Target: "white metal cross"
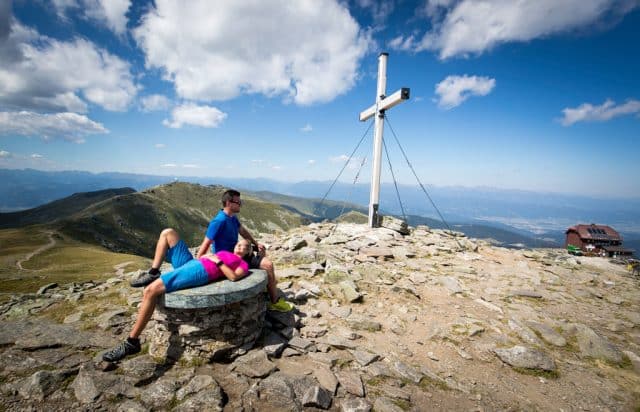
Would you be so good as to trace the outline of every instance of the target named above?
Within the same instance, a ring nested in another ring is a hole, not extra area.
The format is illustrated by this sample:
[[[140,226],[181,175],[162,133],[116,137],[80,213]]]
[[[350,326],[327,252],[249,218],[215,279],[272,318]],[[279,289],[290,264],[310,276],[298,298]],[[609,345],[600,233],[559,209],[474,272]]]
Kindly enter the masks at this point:
[[[377,86],[376,103],[359,114],[359,121],[365,121],[375,115],[374,136],[374,145],[371,186],[368,223],[370,227],[378,227],[380,223],[378,213],[382,146],[383,142],[384,114],[386,110],[399,104],[410,97],[410,88],[402,88],[391,95],[386,97],[386,70],[388,53],[381,53],[379,56],[378,79]]]

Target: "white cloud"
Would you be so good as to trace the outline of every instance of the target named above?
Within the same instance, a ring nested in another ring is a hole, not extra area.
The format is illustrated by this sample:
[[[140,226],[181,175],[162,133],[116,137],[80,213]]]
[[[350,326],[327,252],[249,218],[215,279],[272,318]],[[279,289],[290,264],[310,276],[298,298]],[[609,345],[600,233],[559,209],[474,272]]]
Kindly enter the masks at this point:
[[[438,51],[440,59],[471,54],[479,54],[500,44],[514,41],[523,42],[564,32],[591,25],[603,19],[613,19],[623,15],[639,5],[638,0],[522,0],[518,1],[498,0],[427,0],[423,13],[430,19],[429,29],[421,39],[416,39],[413,35],[395,38],[392,42],[393,48],[416,51],[431,50]]]
[[[252,159],[250,162],[251,166],[254,167],[273,170],[276,171],[281,170],[284,168],[282,166],[275,164],[263,159]]]
[[[39,35],[36,31],[25,27],[9,16],[0,16],[0,25],[7,24],[10,30],[6,33],[0,33],[0,78],[0,107],[22,110],[68,111],[82,113],[87,111],[87,102],[93,103],[108,110],[121,111],[126,109],[136,94],[138,88],[134,83],[129,63],[98,47],[86,39],[78,38],[67,41],[60,41]]]
[[[447,11],[450,6],[458,0],[426,0],[422,10],[420,12],[430,17],[435,17],[440,16]]]
[[[418,44],[413,34],[406,37],[404,36],[399,36],[392,39],[388,44],[390,48],[394,50],[414,51],[418,48]]]
[[[66,14],[69,9],[75,9],[79,7],[78,0],[52,0],[52,3],[59,17],[66,18]]]
[[[632,99],[623,104],[616,105],[614,101],[607,99],[601,106],[594,106],[588,103],[584,103],[576,108],[566,108],[562,110],[564,116],[560,121],[565,126],[569,126],[580,121],[607,121],[618,116],[633,114],[640,116],[640,101]]]
[[[348,169],[353,170],[358,169],[363,159],[360,158],[356,156],[355,156],[353,157],[352,157],[347,166]],[[342,155],[331,157],[329,157],[329,162],[332,163],[339,163],[343,164],[349,160],[349,156],[342,154]]]
[[[436,85],[435,92],[439,97],[438,104],[441,108],[450,109],[460,105],[471,96],[484,96],[490,93],[495,86],[496,80],[488,77],[472,76],[465,75],[461,76],[451,75]]]
[[[346,162],[349,158],[350,157],[342,153],[342,155],[331,157],[329,159],[330,162],[335,163],[342,163]]]
[[[69,111],[79,113],[86,113],[88,110],[88,104],[84,101],[73,92],[63,92],[51,97],[46,97],[34,96],[33,101],[36,107],[41,107],[45,108],[49,107],[54,108],[58,108]]]
[[[162,143],[158,143],[153,146],[158,149],[162,149],[166,147],[166,144]]]
[[[146,96],[142,97],[140,102],[141,104],[142,110],[146,112],[167,110],[170,106],[171,102],[166,96],[157,94],[153,94]]]
[[[53,0],[54,6],[61,17],[64,17],[71,9],[80,9],[84,18],[89,19],[106,27],[121,36],[126,30],[127,21],[126,14],[131,4],[131,0]]]
[[[42,155],[34,153],[34,154],[31,155],[31,158],[34,159],[42,159],[43,157]]]
[[[22,111],[20,112],[0,112],[0,135],[17,135],[29,137],[40,137],[46,140],[50,140],[60,138],[78,143],[84,143],[84,136],[92,134],[103,134],[109,131],[101,124],[93,121],[84,115],[69,112],[52,114],[41,114],[32,112]]]
[[[310,165],[312,165],[316,164],[316,160],[312,159],[311,159],[306,162]]]
[[[200,165],[189,163],[180,165],[175,163],[166,163],[160,166],[160,167],[168,169],[174,169],[178,168],[185,169],[200,169]]]
[[[12,154],[9,152],[4,150],[0,150],[0,158],[8,158],[12,157]]]
[[[136,41],[145,54],[147,68],[161,68],[165,79],[174,83],[177,94],[184,99],[205,101],[231,99],[241,94],[259,93],[269,97],[278,96],[302,105],[330,101],[354,86],[359,62],[372,44],[370,34],[363,31],[343,3],[336,0],[320,0],[305,2],[278,0],[268,2],[242,1],[217,2],[213,13],[210,0],[190,1],[188,8],[178,1],[156,0],[156,6],[143,16],[141,25],[133,30]]]
[[[214,107],[208,106],[199,106],[192,103],[189,103],[176,107],[172,111],[172,115],[171,120],[165,119],[163,122],[164,125],[171,128],[180,128],[184,125],[190,125],[208,128],[216,128],[222,123],[227,116],[227,114]]]
[[[87,16],[91,17],[98,21],[105,21],[107,27],[119,35],[123,34],[126,30],[127,19],[126,14],[131,4],[129,0],[84,0],[85,7],[89,6],[85,12]]]
[[[313,129],[311,125],[307,123],[304,127],[300,128],[300,131],[303,132],[307,133],[312,131]]]
[[[394,9],[394,2],[387,0],[355,0],[358,6],[369,11],[376,22],[383,22],[391,13]]]

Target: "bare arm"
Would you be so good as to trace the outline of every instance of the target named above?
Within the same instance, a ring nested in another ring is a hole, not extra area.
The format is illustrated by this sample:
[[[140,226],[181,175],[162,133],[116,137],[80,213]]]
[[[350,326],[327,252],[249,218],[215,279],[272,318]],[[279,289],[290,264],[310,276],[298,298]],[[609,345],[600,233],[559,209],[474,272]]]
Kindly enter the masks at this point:
[[[219,266],[219,268],[225,276],[228,279],[232,281],[236,281],[241,279],[247,275],[247,273],[242,267],[238,267],[235,271],[225,264],[224,263]],[[217,256],[213,255],[212,260],[217,263],[221,261]]]
[[[230,268],[224,264],[220,267],[220,268],[227,278],[232,281],[236,281],[241,279],[245,277],[247,273],[244,269],[240,268],[238,268],[234,271]]]
[[[253,237],[247,229],[242,225],[241,225],[239,229],[239,232],[242,237],[251,243],[255,247],[259,254],[264,255],[265,253],[265,246],[258,243]]]
[[[209,250],[212,243],[212,241],[205,236],[202,243],[199,248],[196,257],[198,259],[204,255],[208,253]]]

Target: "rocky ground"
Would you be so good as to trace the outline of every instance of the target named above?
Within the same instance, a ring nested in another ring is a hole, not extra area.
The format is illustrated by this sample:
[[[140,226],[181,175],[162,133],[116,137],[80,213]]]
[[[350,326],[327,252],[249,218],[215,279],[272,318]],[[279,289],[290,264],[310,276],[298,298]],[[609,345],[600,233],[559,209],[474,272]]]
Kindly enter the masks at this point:
[[[623,267],[603,258],[571,257],[562,250],[512,250],[421,226],[406,234],[398,224],[374,230],[355,224],[314,224],[280,235],[263,235],[261,241],[269,246],[269,255],[276,263],[280,289],[296,306],[294,314],[267,313],[267,325],[258,344],[245,354],[227,362],[168,363],[143,353],[114,366],[100,362],[101,352],[119,342],[131,327],[142,293],[127,286],[130,275],[118,270],[108,282],[43,287],[37,294],[18,296],[0,307],[0,409],[9,410],[330,410],[351,411],[450,410],[638,410],[640,404],[640,282]]]

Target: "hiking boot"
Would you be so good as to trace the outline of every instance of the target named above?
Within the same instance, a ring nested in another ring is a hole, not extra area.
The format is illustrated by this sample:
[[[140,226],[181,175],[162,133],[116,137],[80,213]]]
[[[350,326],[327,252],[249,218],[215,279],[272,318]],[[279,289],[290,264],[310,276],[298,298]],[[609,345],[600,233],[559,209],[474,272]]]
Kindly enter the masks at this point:
[[[134,344],[127,340],[126,340],[121,343],[112,349],[104,353],[102,357],[103,360],[109,362],[116,362],[126,357],[126,356],[138,353],[141,351],[141,347],[139,341]]]
[[[293,305],[287,302],[282,298],[279,298],[277,302],[268,304],[268,310],[282,312],[288,312],[292,310],[293,309]]]
[[[130,282],[130,286],[135,288],[144,287],[148,285],[154,281],[159,278],[160,274],[161,273],[153,274],[147,272],[134,279],[133,278]]]

